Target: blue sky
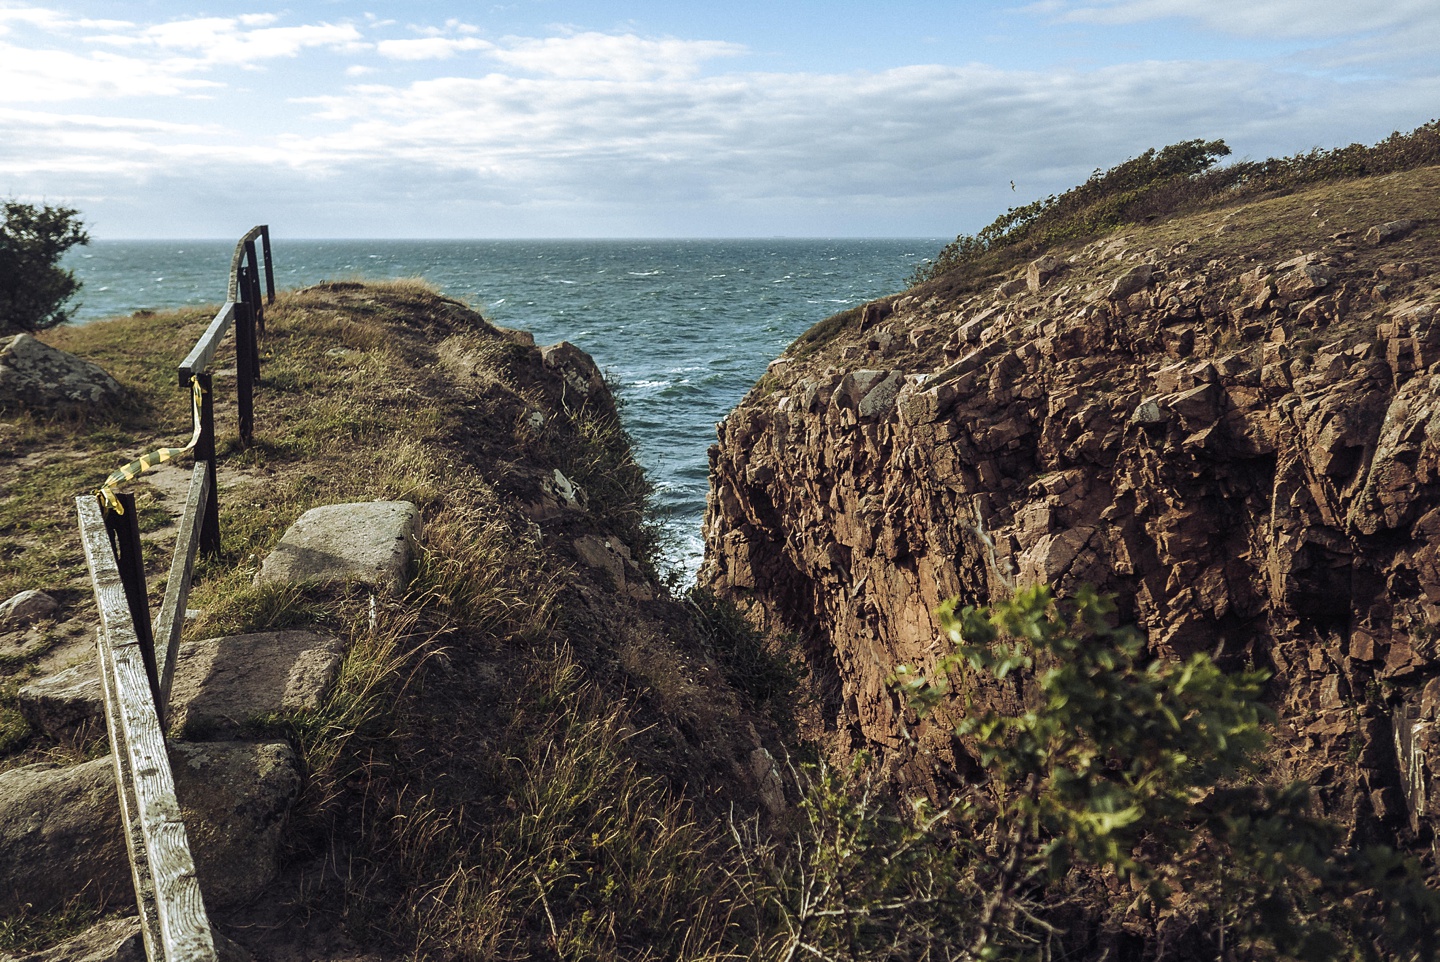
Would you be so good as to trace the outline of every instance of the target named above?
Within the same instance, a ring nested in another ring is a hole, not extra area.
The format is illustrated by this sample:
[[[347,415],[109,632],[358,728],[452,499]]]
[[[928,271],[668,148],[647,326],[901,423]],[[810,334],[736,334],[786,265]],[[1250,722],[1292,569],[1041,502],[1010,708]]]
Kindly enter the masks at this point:
[[[947,236],[977,230],[1005,208],[1065,188],[1146,148],[1197,137],[1224,138],[1238,159],[1383,138],[1440,116],[1440,0],[1039,0],[1035,2],[647,2],[531,0],[500,3],[299,1],[289,4],[0,0],[0,196],[75,206],[100,238],[233,237],[259,221],[290,237]]]

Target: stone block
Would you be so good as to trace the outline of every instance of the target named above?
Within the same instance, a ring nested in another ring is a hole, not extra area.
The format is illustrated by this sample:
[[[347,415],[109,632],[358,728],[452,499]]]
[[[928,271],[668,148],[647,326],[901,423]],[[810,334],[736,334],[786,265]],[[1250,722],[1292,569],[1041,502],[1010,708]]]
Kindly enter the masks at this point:
[[[96,659],[92,657],[84,662],[53,675],[39,679],[19,689],[17,695],[20,712],[33,727],[53,736],[58,737],[87,723],[101,722],[103,715],[103,696]]]
[[[1033,261],[1028,265],[1026,278],[1027,286],[1031,292],[1037,292],[1064,269],[1064,262],[1052,256],[1044,256]]]
[[[408,581],[410,567],[420,540],[420,515],[414,503],[377,501],[323,506],[309,510],[287,530],[256,576],[255,583],[316,584],[355,582],[379,589],[400,590]]]
[[[1365,241],[1371,245],[1378,246],[1402,238],[1413,230],[1416,225],[1415,221],[1408,219],[1401,219],[1373,226],[1365,233]]]
[[[18,593],[0,604],[0,629],[26,625],[45,618],[53,617],[58,609],[58,603],[50,595],[38,590],[31,589]]]
[[[68,767],[32,765],[0,773],[0,914],[13,914],[26,904],[39,913],[56,909],[74,900],[113,905],[133,904],[133,887],[121,825],[112,759],[108,757]],[[285,742],[172,744],[169,753],[179,802],[203,894],[209,907],[239,904],[255,897],[276,875],[281,832],[300,783],[292,750]]]
[[[188,728],[210,734],[235,731],[251,719],[272,714],[318,707],[333,685],[341,665],[342,645],[338,639],[304,631],[284,631],[215,638],[183,643],[178,652],[170,699],[173,731]],[[90,660],[21,688],[18,695],[21,712],[33,726],[56,737],[87,722],[99,723],[103,718],[103,701],[97,663]]]
[[[215,638],[180,645],[171,692],[172,730],[233,731],[250,719],[273,714],[317,709],[332,689],[340,671],[344,647],[338,638],[302,631],[281,631]]]
[[[1141,264],[1126,272],[1114,281],[1106,296],[1113,301],[1123,300],[1144,289],[1151,285],[1155,270],[1154,265],[1148,264]]]
[[[17,407],[48,411],[103,408],[121,401],[125,391],[109,374],[94,364],[47,345],[28,333],[22,333],[0,340],[0,408]]]

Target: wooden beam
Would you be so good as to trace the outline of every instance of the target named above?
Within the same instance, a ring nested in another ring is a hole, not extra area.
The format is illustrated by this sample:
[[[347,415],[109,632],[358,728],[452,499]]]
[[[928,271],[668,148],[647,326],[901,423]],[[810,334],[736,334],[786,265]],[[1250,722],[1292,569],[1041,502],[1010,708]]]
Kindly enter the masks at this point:
[[[195,374],[208,371],[219,344],[235,319],[236,306],[232,299],[223,306],[191,351],[178,367],[179,383],[182,388],[190,388],[190,378]]]
[[[246,245],[251,243],[263,234],[268,238],[268,225],[257,225],[249,230],[237,243],[232,259],[229,277],[229,283],[227,299],[232,302],[240,300],[239,285],[239,270],[242,260],[245,256]]]
[[[107,718],[127,839],[148,957],[173,962],[217,962],[216,950],[174,788],[173,777],[130,612],[97,500],[92,497],[77,497],[76,504],[82,539],[101,621],[97,639]],[[153,898],[153,909],[147,909],[147,896]]]
[[[169,715],[168,706],[180,637],[184,626],[185,614],[195,561],[200,541],[200,533],[209,498],[211,475],[207,461],[196,461],[192,471],[192,478],[185,509],[181,519],[165,593],[160,611],[156,634],[156,653],[159,682],[159,700],[156,707],[162,732],[168,723]]]

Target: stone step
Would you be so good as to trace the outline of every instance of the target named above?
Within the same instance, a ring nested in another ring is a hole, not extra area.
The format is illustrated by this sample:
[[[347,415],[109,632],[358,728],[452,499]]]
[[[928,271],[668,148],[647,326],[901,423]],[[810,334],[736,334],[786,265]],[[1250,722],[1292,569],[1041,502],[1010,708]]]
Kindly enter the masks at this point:
[[[238,734],[252,718],[319,707],[337,679],[344,647],[337,638],[306,631],[279,631],[224,637],[181,643],[171,690],[171,730],[199,738]],[[103,699],[96,661],[91,660],[20,688],[18,695],[21,711],[32,726],[53,737],[62,737],[87,723],[103,725]]]
[[[121,825],[113,762],[107,757],[71,766],[31,765],[0,773],[0,917],[26,910],[47,913],[76,899],[116,907],[135,904],[131,876]],[[276,875],[282,831],[301,782],[294,754],[286,741],[173,743],[168,747],[176,791],[207,908],[241,904],[257,896]]]
[[[420,514],[415,505],[408,502],[379,501],[322,506],[307,511],[287,531],[256,574],[255,583],[308,584],[359,583],[375,589],[398,591],[406,586],[421,534]]]

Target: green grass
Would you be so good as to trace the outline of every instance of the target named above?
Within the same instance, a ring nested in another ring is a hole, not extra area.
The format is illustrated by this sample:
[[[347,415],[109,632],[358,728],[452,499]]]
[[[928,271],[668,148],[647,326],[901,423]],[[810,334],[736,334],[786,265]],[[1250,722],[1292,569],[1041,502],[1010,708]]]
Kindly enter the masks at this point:
[[[16,915],[0,919],[0,951],[21,955],[56,944],[79,934],[104,918],[104,913],[88,902],[78,898],[69,905],[53,912],[36,912],[28,910]]]
[[[950,272],[991,273],[1033,257],[1050,248],[1073,241],[1086,240],[1128,225],[1136,225],[1269,196],[1286,196],[1318,184],[1404,171],[1440,163],[1440,121],[1433,121],[1407,133],[1397,133],[1371,147],[1355,144],[1330,150],[1317,149],[1285,157],[1213,167],[1215,161],[1231,152],[1222,141],[1188,141],[1149,151],[1105,171],[1097,171],[1086,182],[1067,191],[1007,211],[975,235],[960,235],[931,261],[916,268],[911,285],[935,280]]]
[[[732,603],[705,589],[697,588],[688,593],[687,600],[694,615],[694,622],[706,646],[717,660],[731,685],[761,703],[784,698],[795,690],[799,682],[799,669],[783,651],[772,650],[764,633],[755,628]]]

